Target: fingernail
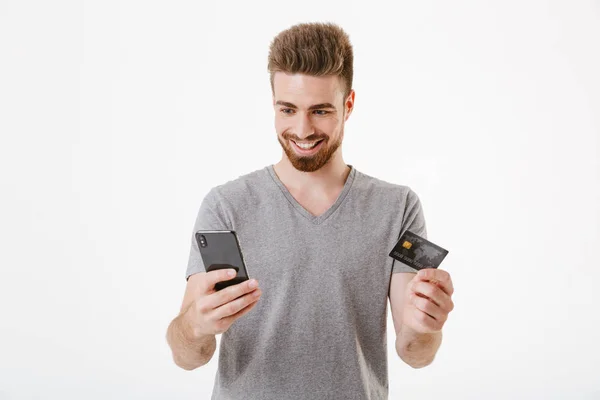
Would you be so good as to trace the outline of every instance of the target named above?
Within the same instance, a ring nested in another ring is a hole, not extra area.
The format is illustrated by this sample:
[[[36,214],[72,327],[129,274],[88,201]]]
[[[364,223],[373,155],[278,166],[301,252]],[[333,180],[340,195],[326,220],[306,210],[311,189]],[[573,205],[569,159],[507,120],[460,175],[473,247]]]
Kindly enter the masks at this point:
[[[232,277],[236,275],[236,271],[234,270],[229,270],[227,274],[228,274],[228,276]]]
[[[253,279],[249,282],[249,287],[251,288],[255,288],[257,285],[257,281]]]

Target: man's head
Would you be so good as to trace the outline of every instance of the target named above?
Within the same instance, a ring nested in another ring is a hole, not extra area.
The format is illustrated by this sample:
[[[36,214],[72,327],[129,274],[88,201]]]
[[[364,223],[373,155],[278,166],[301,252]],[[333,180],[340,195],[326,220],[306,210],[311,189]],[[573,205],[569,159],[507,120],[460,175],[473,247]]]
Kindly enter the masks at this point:
[[[337,25],[329,23],[306,23],[293,26],[276,36],[270,46],[268,63],[275,113],[275,125],[278,139],[286,155],[294,167],[300,171],[311,172],[321,169],[338,152],[343,139],[344,125],[352,110],[354,101],[354,92],[352,88],[353,66],[353,51],[347,34]],[[297,145],[312,144],[318,141],[312,149],[304,150]]]

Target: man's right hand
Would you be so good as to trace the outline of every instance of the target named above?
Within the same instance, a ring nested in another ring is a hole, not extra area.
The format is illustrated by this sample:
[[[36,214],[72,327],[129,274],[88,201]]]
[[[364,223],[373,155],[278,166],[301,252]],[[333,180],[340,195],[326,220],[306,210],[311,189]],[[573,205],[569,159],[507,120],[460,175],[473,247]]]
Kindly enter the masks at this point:
[[[222,269],[193,275],[189,279],[196,286],[193,291],[197,294],[184,312],[184,318],[191,329],[195,337],[220,334],[228,330],[231,325],[239,318],[250,311],[256,304],[262,293],[256,280],[252,279],[230,286],[218,291],[214,289],[216,283],[234,278],[235,274],[231,276],[227,275],[229,271],[236,271],[232,269]]]

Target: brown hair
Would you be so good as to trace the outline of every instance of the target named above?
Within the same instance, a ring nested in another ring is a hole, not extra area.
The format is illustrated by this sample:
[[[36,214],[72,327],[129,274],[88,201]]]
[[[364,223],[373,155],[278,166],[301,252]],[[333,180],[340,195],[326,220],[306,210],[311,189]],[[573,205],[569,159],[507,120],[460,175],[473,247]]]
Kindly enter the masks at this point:
[[[316,22],[314,23],[301,23],[293,26],[279,33],[271,42],[268,59],[268,67],[272,92],[274,92],[274,73],[280,71],[293,74],[298,73],[314,76],[334,75],[341,78],[341,87],[344,93],[344,99],[348,96],[352,88],[353,72],[353,50],[347,33],[340,27],[333,23],[326,23]]]

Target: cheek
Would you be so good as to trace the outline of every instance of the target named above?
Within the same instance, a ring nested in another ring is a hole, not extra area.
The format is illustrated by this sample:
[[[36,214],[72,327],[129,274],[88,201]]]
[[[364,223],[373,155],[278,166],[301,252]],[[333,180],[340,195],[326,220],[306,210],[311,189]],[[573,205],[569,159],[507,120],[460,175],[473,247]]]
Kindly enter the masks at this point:
[[[325,133],[330,136],[334,136],[338,131],[339,133],[340,126],[338,125],[338,121],[337,121],[333,119],[324,119],[322,120],[316,121],[314,125],[316,129],[320,131]]]
[[[285,123],[287,122],[278,117],[275,117],[274,123],[275,129],[278,134],[280,134],[285,131],[288,127],[289,123]]]

